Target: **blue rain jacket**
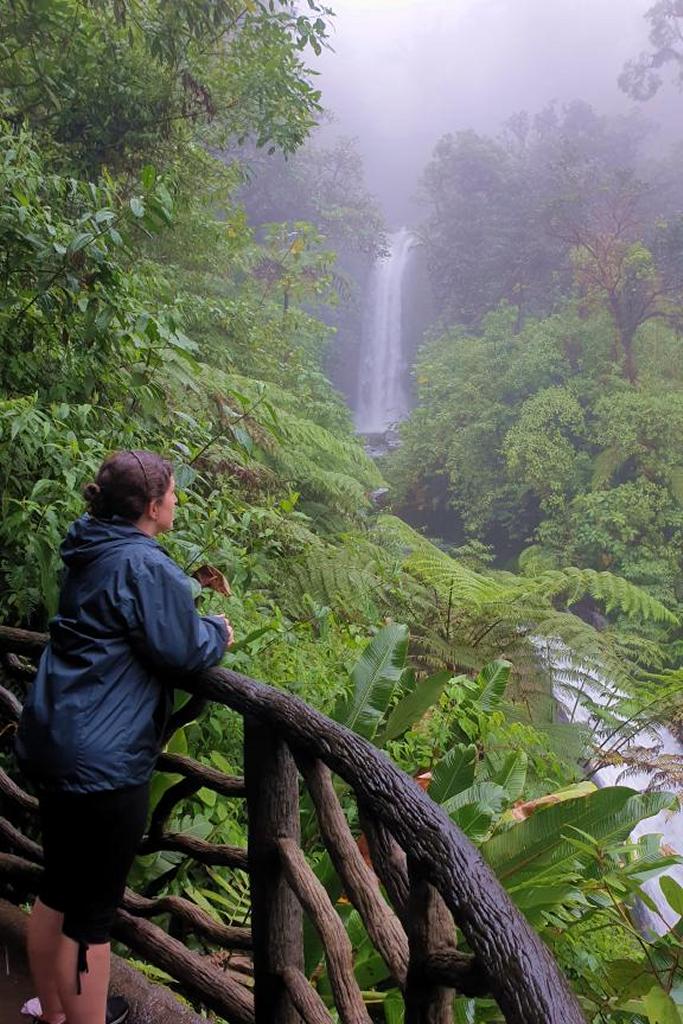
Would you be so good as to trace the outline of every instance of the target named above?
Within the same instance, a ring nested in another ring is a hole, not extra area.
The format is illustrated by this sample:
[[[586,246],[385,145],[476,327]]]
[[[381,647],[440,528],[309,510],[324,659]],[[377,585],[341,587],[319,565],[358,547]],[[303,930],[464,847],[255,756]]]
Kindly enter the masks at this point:
[[[57,616],[50,621],[50,641],[43,654],[19,724],[16,753],[26,775],[52,788],[82,793],[144,784],[151,776],[172,702],[172,675],[174,671],[194,672],[216,665],[225,651],[228,633],[222,619],[197,614],[193,601],[190,581],[160,545],[128,521],[118,518],[105,522],[86,515],[72,524],[60,551],[66,570]]]

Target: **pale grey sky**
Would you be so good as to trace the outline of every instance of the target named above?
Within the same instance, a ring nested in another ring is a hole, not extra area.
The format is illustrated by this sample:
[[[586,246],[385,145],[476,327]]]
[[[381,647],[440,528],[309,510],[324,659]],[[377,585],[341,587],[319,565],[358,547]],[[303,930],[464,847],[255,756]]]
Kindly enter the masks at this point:
[[[325,54],[320,63],[323,99],[337,115],[337,129],[358,136],[365,159],[369,185],[380,197],[392,222],[410,217],[407,200],[436,140],[446,132],[468,127],[494,132],[509,115],[522,108],[534,113],[551,100],[585,99],[603,112],[627,111],[632,105],[617,88],[617,77],[625,60],[647,46],[647,27],[643,17],[653,0],[329,0],[337,13],[333,39],[334,53]],[[642,110],[657,120],[680,121],[683,97],[670,88]],[[677,123],[669,126],[668,134],[683,135]]]

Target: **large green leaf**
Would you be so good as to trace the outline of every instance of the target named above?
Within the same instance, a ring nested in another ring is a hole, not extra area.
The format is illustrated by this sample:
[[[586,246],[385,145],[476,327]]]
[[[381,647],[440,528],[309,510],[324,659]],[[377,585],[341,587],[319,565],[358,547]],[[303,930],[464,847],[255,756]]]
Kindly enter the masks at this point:
[[[477,751],[475,745],[457,744],[433,767],[432,778],[428,791],[429,795],[436,803],[443,804],[455,795],[469,788],[474,780]]]
[[[506,795],[502,788],[490,782],[481,782],[473,785],[466,790],[452,797],[443,805],[448,814],[468,837],[474,842],[481,842],[488,833],[494,818],[502,809],[505,803]]]
[[[650,1024],[681,1024],[681,1018],[677,1006],[668,994],[659,986],[654,986],[643,998],[643,1002]]]
[[[353,949],[354,967],[354,974],[361,990],[367,990],[386,980],[390,973],[386,964],[371,942],[361,918],[356,909],[350,909],[344,920],[345,927]]]
[[[637,963],[632,959],[617,959],[611,961],[607,961],[603,966],[604,977],[608,985],[614,989],[622,1003],[628,999],[635,999],[641,997],[650,991],[652,987],[653,979],[649,963],[645,962]]]
[[[675,912],[683,917],[683,889],[677,881],[672,877],[668,875],[662,875],[659,881],[660,887],[669,905]]]
[[[507,756],[488,753],[486,760],[486,768],[490,780],[500,786],[505,790],[509,802],[513,802],[522,796],[526,780],[528,764],[528,757],[524,751],[511,751]]]
[[[492,711],[499,707],[501,701],[508,683],[511,667],[509,662],[502,660],[495,660],[484,666],[475,681],[478,687],[478,694],[474,700],[481,711],[488,712]]]
[[[505,792],[500,786],[488,781],[475,783],[466,789],[452,796],[442,804],[445,811],[450,815],[462,807],[475,804],[481,804],[493,813],[499,812],[504,805],[506,796]]]
[[[555,884],[531,885],[518,889],[514,894],[514,902],[518,909],[523,912],[529,922],[536,927],[547,921],[545,914],[556,910],[560,907],[569,905],[586,907],[588,902],[585,896],[581,891],[578,884],[571,881],[566,881]]]
[[[435,704],[452,675],[447,671],[441,671],[427,679],[417,682],[413,688],[395,707],[390,715],[385,728],[382,732],[382,742],[391,740],[401,735],[422,717],[428,709]]]
[[[570,841],[576,828],[605,844],[625,840],[639,821],[654,815],[672,803],[672,795],[660,793],[636,793],[627,787],[610,787],[595,791],[582,798],[539,808],[531,817],[508,830],[493,837],[482,846],[483,855],[506,887],[511,888],[530,882],[541,884],[556,872],[571,871],[578,862],[579,855],[575,844]]]
[[[409,638],[408,627],[403,624],[390,623],[377,634],[366,648],[351,673],[353,688],[351,695],[339,700],[332,717],[368,740],[373,738],[386,711],[392,696],[404,670]]]
[[[386,1024],[404,1024],[405,1016],[405,1003],[402,994],[399,989],[391,989],[386,995],[383,1002],[383,1006]]]

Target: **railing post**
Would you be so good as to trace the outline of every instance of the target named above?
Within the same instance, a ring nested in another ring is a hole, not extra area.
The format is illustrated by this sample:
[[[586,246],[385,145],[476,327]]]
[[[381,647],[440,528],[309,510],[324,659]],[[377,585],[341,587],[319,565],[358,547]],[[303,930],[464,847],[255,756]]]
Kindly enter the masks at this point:
[[[455,927],[451,916],[436,890],[425,878],[413,859],[408,857],[408,871],[410,888],[407,908],[408,934],[410,953],[408,977],[405,993],[405,1024],[452,1024],[454,991],[430,981],[426,975],[430,954],[437,948],[455,948]]]
[[[287,838],[300,843],[298,771],[285,742],[270,728],[249,717],[244,717],[245,775],[248,815],[248,858],[251,888],[255,1010],[255,1024],[299,1024],[300,1017],[291,1002],[281,973],[286,966],[304,970],[303,936],[303,917],[301,907],[285,880],[276,843],[278,839]]]

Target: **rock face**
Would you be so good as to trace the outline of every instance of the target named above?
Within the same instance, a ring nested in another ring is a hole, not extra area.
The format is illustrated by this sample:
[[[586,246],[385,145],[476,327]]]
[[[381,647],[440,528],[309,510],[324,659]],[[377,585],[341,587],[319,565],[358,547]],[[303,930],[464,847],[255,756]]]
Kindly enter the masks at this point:
[[[0,946],[6,954],[0,972],[0,1021],[4,1024],[27,1024],[28,1019],[20,1014],[21,1005],[34,994],[25,957],[25,945],[26,915],[10,903],[0,899]],[[170,991],[149,981],[119,957],[112,956],[111,992],[125,996],[131,1007],[130,1024],[206,1024],[206,1020],[178,1002]]]

